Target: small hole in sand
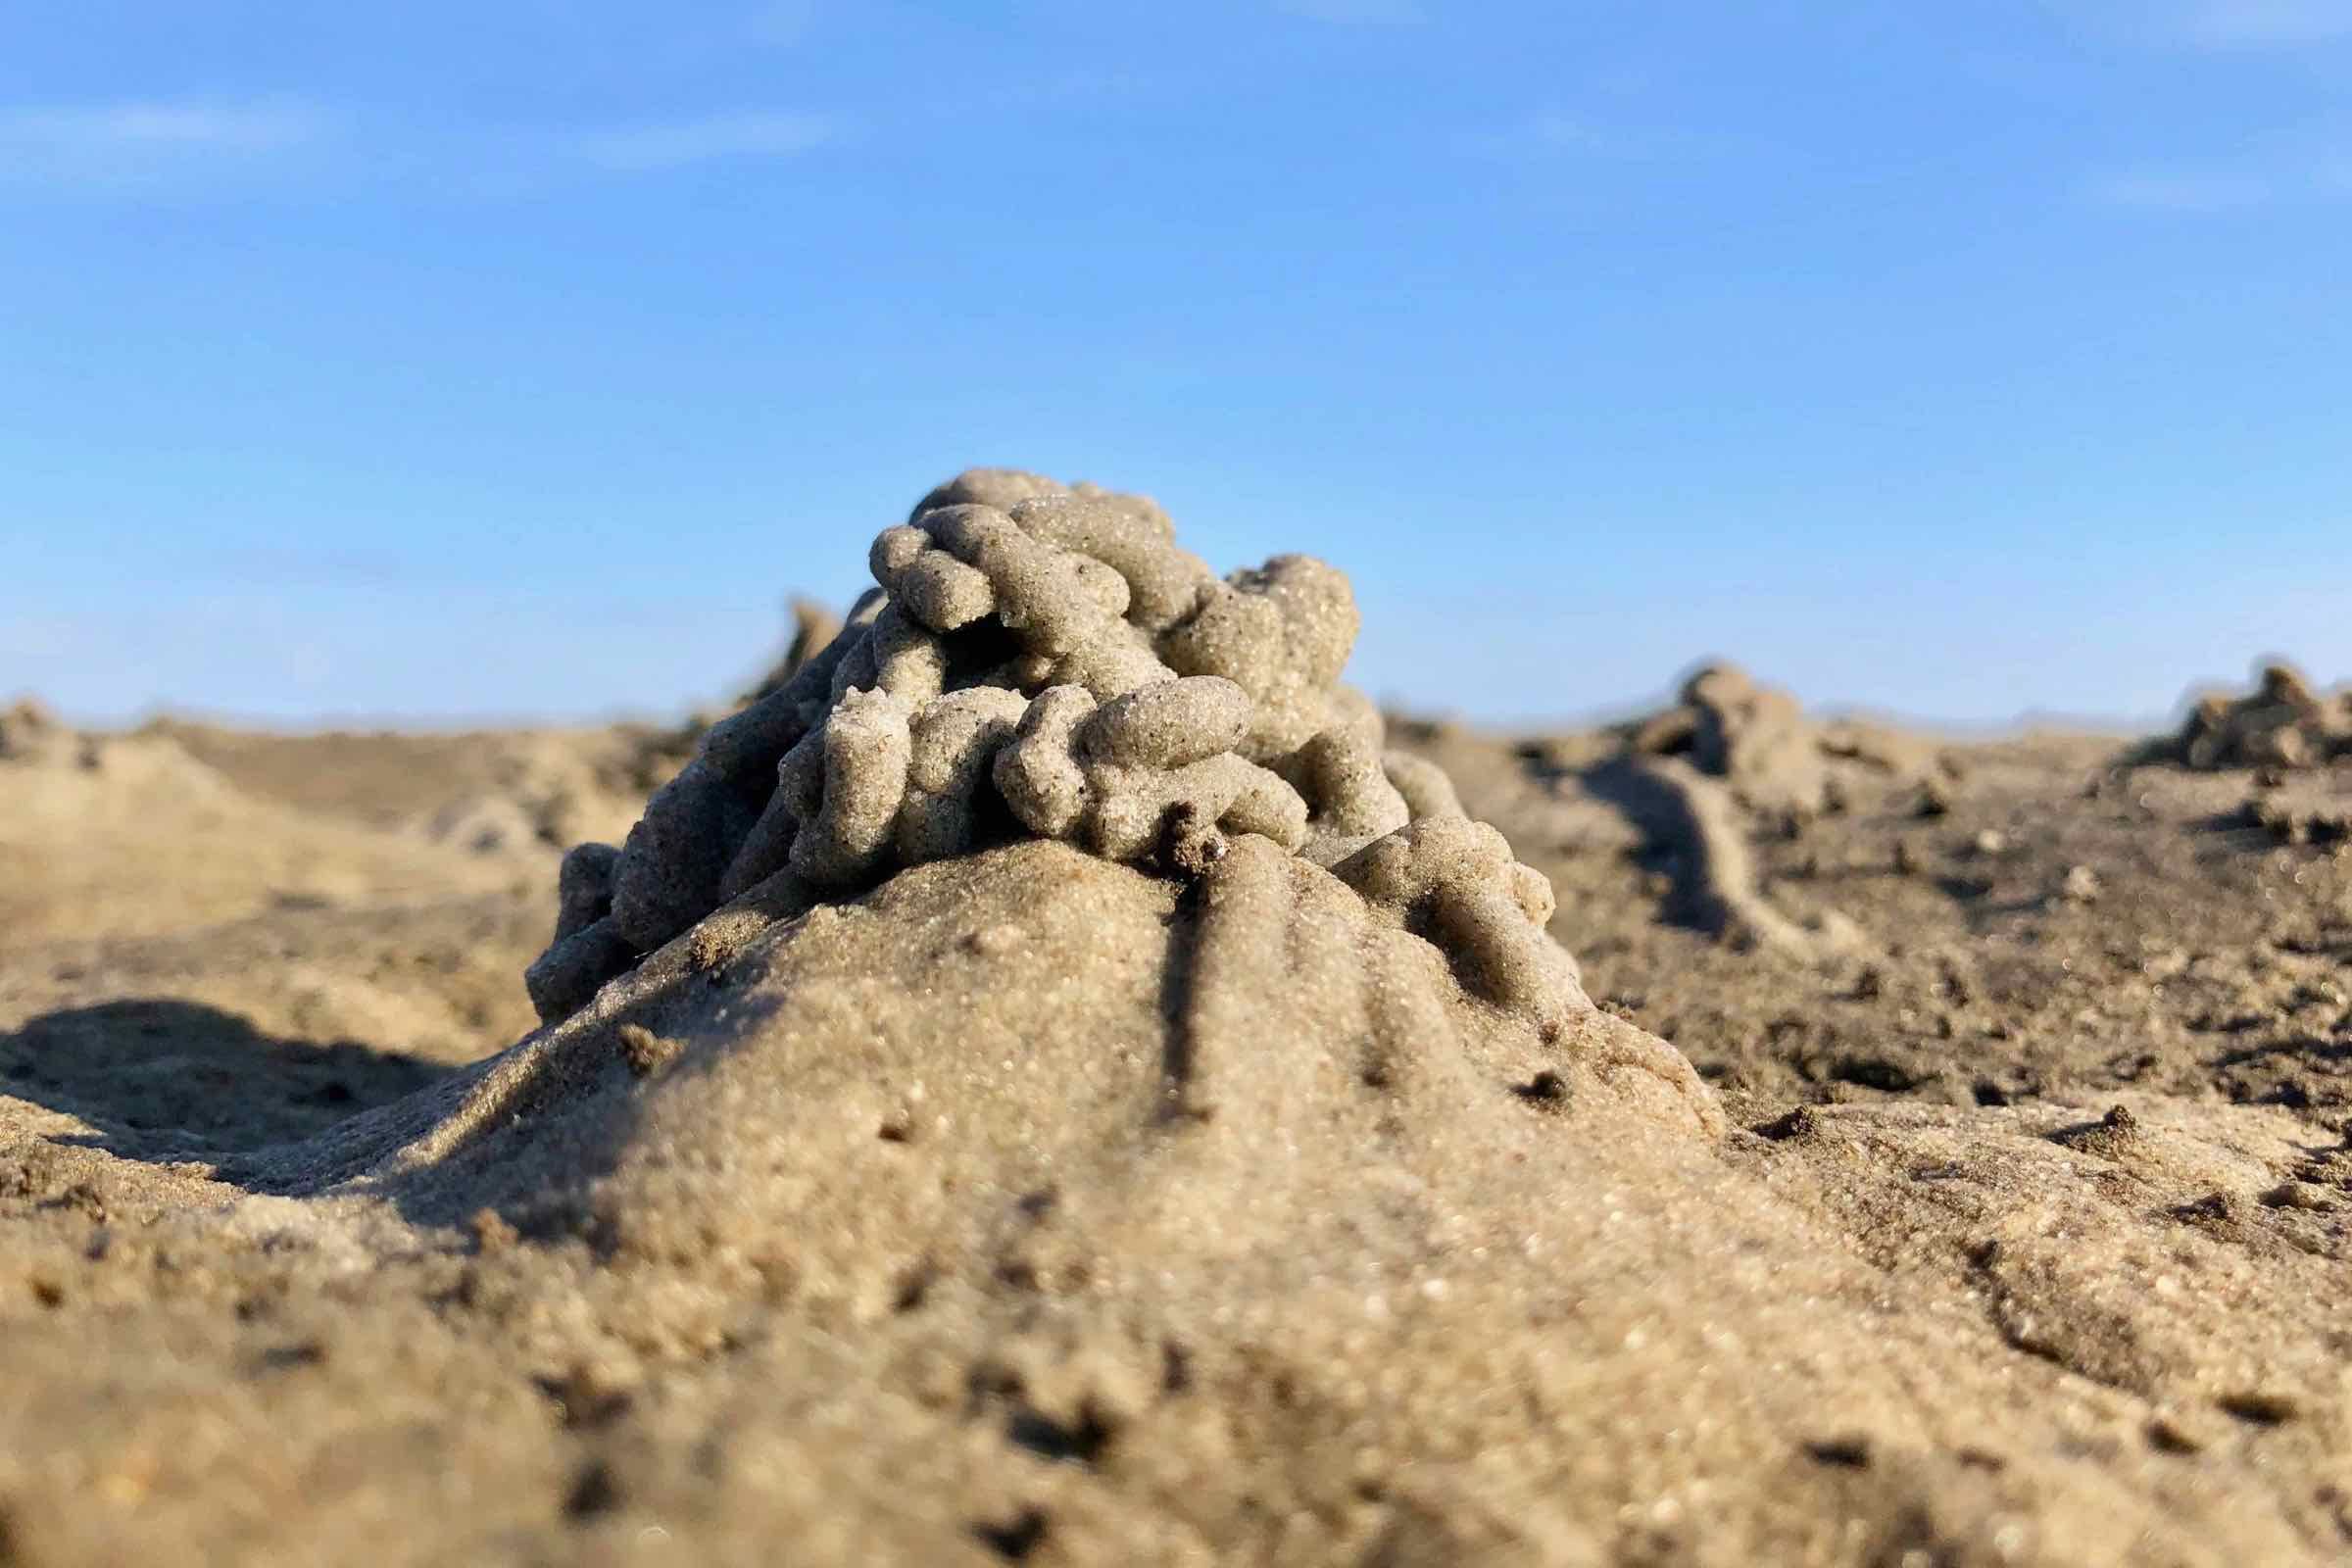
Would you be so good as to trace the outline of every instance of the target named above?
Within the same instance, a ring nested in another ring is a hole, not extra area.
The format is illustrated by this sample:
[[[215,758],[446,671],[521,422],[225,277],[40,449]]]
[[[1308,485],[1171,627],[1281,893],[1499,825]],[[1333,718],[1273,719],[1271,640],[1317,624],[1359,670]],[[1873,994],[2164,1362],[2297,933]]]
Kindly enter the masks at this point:
[[[621,1493],[616,1479],[610,1467],[601,1460],[593,1460],[578,1472],[564,1500],[564,1513],[574,1520],[591,1518],[619,1507]]]
[[[1906,1093],[1917,1086],[1918,1081],[1915,1075],[1899,1063],[1885,1057],[1864,1055],[1840,1058],[1831,1066],[1829,1075],[1832,1080],[1889,1093]]]
[[[1569,1098],[1568,1086],[1560,1074],[1550,1068],[1538,1071],[1527,1083],[1514,1086],[1513,1092],[1525,1102],[1547,1106],[1560,1104]]]
[[[1115,1429],[1090,1403],[1082,1406],[1075,1423],[1065,1423],[1026,1405],[1014,1410],[1007,1422],[1006,1435],[1009,1441],[1048,1459],[1093,1465],[1114,1436]]]
[[[906,1271],[901,1278],[893,1298],[893,1311],[902,1314],[911,1313],[923,1305],[931,1288],[943,1273],[934,1261],[925,1259]]]
[[[1044,1540],[1048,1532],[1048,1519],[1042,1510],[1032,1507],[1023,1510],[1009,1522],[999,1524],[983,1523],[972,1525],[972,1534],[982,1543],[1006,1560],[1017,1561],[1026,1559]]]
[[[1776,1143],[1795,1139],[1817,1137],[1821,1130],[1821,1117],[1811,1106],[1800,1105],[1777,1119],[1756,1125],[1749,1129],[1759,1136]]]
[[[1161,1385],[1163,1392],[1170,1394],[1180,1394],[1189,1390],[1194,1382],[1190,1352],[1180,1344],[1174,1341],[1163,1342]]]
[[[1840,1436],[1809,1443],[1805,1446],[1807,1454],[1817,1463],[1835,1468],[1865,1469],[1871,1464],[1868,1440],[1858,1436]]]
[[[2244,1422],[2265,1427],[2279,1427],[2300,1414],[2300,1404],[2292,1396],[2276,1392],[2249,1391],[2224,1396],[2215,1401],[2223,1411]]]

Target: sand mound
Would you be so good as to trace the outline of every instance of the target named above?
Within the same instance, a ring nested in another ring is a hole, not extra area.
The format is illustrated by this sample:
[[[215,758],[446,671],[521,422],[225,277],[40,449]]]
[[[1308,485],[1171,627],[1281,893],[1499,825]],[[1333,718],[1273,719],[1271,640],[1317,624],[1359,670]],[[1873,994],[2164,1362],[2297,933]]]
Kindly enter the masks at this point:
[[[2139,760],[2170,760],[2200,770],[2245,767],[2297,768],[2322,765],[2352,755],[2352,690],[2319,693],[2299,671],[2281,662],[2261,667],[2254,691],[2240,695],[2213,692],[2197,698],[2176,735],[2150,742]]]
[[[151,721],[126,739],[167,739],[249,797],[377,830],[410,834],[482,853],[561,851],[584,838],[624,833],[653,788],[676,770],[677,758],[662,759],[658,726],[630,723],[583,728],[454,731],[391,730],[304,733],[242,731],[204,721],[165,716]]]
[[[392,1194],[415,1216],[456,1222],[488,1203],[532,1232],[586,1226],[607,1243],[729,1211],[729,1252],[842,1247],[825,1270],[862,1284],[825,1293],[866,1300],[887,1285],[914,1215],[871,1192],[861,1165],[875,1144],[937,1153],[958,1172],[923,1202],[993,1211],[1017,1170],[1060,1169],[1074,1185],[1148,1204],[1170,1225],[1237,1227],[1232,1199],[1204,1205],[1108,1175],[1161,1146],[1216,1156],[1220,1182],[1259,1161],[1263,1182],[1240,1199],[1266,1216],[1266,1247],[1313,1207],[1272,1183],[1314,1180],[1332,1141],[1397,1152],[1396,1139],[1490,1140],[1584,1094],[1625,1102],[1690,1137],[1720,1129],[1720,1115],[1680,1055],[1584,1004],[1567,976],[1547,1002],[1498,1002],[1384,906],[1305,858],[1250,834],[1189,884],[1034,839],[906,870],[871,893],[783,921],[748,899],[661,950],[564,1022],[430,1093],[234,1172],[279,1190]],[[838,1185],[842,1214],[817,1218],[807,1183]],[[779,1150],[800,1174],[780,1181]]]
[[[1868,945],[1862,930],[1836,909],[1786,909],[1764,884],[1750,841],[1760,833],[1799,837],[1809,823],[1898,786],[1917,788],[1923,811],[1948,808],[1949,764],[1932,746],[1862,720],[1815,721],[1786,691],[1758,684],[1737,666],[1711,662],[1688,677],[1677,704],[1622,731],[1623,751],[1584,761],[1583,782],[1592,793],[1617,805],[1643,833],[1652,855],[1671,865],[1673,918],[1742,947],[1767,947],[1814,962],[1861,953]]]
[[[703,735],[693,760],[655,796],[622,847],[583,844],[564,859],[557,941],[526,977],[545,1018],[567,1016],[603,984],[725,903],[755,895],[761,909],[792,913],[876,886],[895,872],[1026,835],[1061,840],[1107,858],[1196,876],[1247,834],[1328,867],[1392,918],[1445,941],[1464,974],[1496,998],[1554,1011],[1576,996],[1573,966],[1542,931],[1553,908],[1544,878],[1515,864],[1501,837],[1463,818],[1444,778],[1414,760],[1383,756],[1383,721],[1368,702],[1339,681],[1358,625],[1346,577],[1309,557],[1284,556],[1221,580],[1175,544],[1170,521],[1151,501],[1002,470],[976,470],[935,490],[868,552],[876,582],[842,632],[777,688]]]
[[[1843,808],[1862,784],[1875,781],[1915,782],[1932,776],[1938,760],[1933,749],[1912,738],[1858,719],[1816,721],[1787,691],[1759,684],[1738,666],[1718,662],[1702,666],[1686,680],[1678,703],[1635,726],[1628,739],[1631,750],[1640,755],[1682,758],[1699,772],[1722,781],[1740,805],[1753,810],[1803,817]]]
[[[795,629],[782,658],[736,703],[737,708],[747,707],[779,692],[806,665],[827,649],[844,630],[843,618],[826,606],[805,598],[794,598],[789,606]]]
[[[1835,908],[1796,910],[1784,907],[1766,884],[1750,840],[1759,828],[1726,786],[1677,757],[1625,760],[1594,769],[1584,778],[1587,789],[1616,805],[1642,833],[1648,853],[1665,863],[1673,887],[1667,916],[1742,949],[1769,948],[1811,962],[1857,953],[1868,945],[1860,927]]]
[[[96,749],[63,722],[54,711],[36,698],[25,695],[0,711],[0,766],[61,765],[65,763],[95,764]]]
[[[251,795],[165,733],[84,735],[52,720],[28,721],[20,707],[0,734],[0,927],[55,939],[145,936],[292,906],[378,905],[509,888],[529,863],[418,844],[412,835],[375,830]]]
[[[459,1370],[495,1352],[548,1388],[577,1455],[567,1479],[525,1474],[452,1512],[442,1460],[401,1447],[401,1416],[292,1423],[255,1439],[254,1501],[368,1464],[359,1519],[402,1496],[446,1555],[483,1550],[499,1532],[558,1529],[592,1561],[643,1549],[649,1532],[728,1562],[794,1541],[797,1560],[1598,1564],[1612,1561],[2096,1564],[2322,1561],[2333,1525],[2306,1483],[2345,1428],[2331,1353],[2305,1332],[2332,1300],[2327,1214],[2345,1174],[2291,1118],[1899,1107],[1812,1108],[1759,1135],[1725,1132],[1711,1097],[1671,1050],[1607,1013],[1580,1009],[1556,1035],[1463,987],[1444,953],[1396,926],[1330,871],[1250,834],[1188,883],[1034,838],[924,865],[786,922],[719,914],[514,1051],[306,1143],[224,1162],[217,1176],[304,1198],[237,1199],[221,1223],[254,1238],[290,1296],[315,1275],[372,1303],[397,1351],[318,1316],[270,1324],[330,1390],[398,1363]],[[515,1471],[531,1417],[489,1397],[470,1404],[465,1450]],[[563,1492],[560,1526],[512,1519],[506,1496]]]
[[[648,727],[617,727],[609,734],[551,732],[502,738],[485,749],[479,770],[486,775],[465,795],[438,804],[413,821],[428,839],[484,854],[546,849],[563,850],[586,837],[625,830],[650,791],[677,765]]]

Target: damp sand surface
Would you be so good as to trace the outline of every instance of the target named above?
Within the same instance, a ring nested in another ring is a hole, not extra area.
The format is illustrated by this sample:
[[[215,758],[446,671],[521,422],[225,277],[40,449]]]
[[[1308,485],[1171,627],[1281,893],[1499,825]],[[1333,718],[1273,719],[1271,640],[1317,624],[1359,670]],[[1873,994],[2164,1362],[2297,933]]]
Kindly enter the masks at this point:
[[[2048,733],[1961,746],[1920,736],[1899,765],[1814,747],[1790,791],[1749,787],[1672,735],[1511,735],[1397,719],[1388,743],[1433,760],[1558,894],[1550,923],[1598,1007],[1549,1042],[1512,1024],[1316,865],[1249,837],[1194,886],[1037,840],[925,865],[732,945],[664,949],[594,1009],[538,1033],[520,978],[556,920],[553,846],[453,843],[416,825],[496,788],[472,750],[296,737],[120,738],[95,768],[68,759],[0,824],[10,891],[0,982],[0,1552],[12,1563],[648,1560],[863,1562],[2321,1563],[2352,1551],[2343,1283],[2352,1249],[2352,866],[2316,822],[2345,794],[2333,771],[2118,766],[2114,740]],[[338,794],[303,763],[334,754]]]
[[[167,1545],[199,1561],[631,1561],[662,1543],[710,1561],[944,1561],[2318,1563],[2351,1550],[2341,1298],[2352,1202],[2352,883],[2330,846],[2285,842],[2245,808],[2269,791],[2247,771],[2112,770],[2113,741],[2055,735],[1961,746],[1931,796],[1907,779],[1805,821],[1741,825],[1753,885],[1793,922],[1837,911],[1854,939],[1835,953],[1731,939],[1692,912],[1700,858],[1604,770],[1602,736],[1512,736],[1399,720],[1389,739],[1434,760],[1560,894],[1553,921],[1602,1013],[1564,1056],[1464,1010],[1384,1021],[1361,956],[1379,937],[1298,859],[1197,893],[1046,843],[923,869],[706,971],[689,964],[489,1084],[482,1064],[535,1022],[518,979],[555,918],[550,859],[510,875],[252,771],[226,788],[154,789],[164,761],[81,774],[15,856],[11,935],[0,960],[0,1540],[21,1563],[122,1562]],[[1641,1032],[1675,1045],[1706,1091],[1679,1082]],[[419,786],[388,752],[382,795]]]

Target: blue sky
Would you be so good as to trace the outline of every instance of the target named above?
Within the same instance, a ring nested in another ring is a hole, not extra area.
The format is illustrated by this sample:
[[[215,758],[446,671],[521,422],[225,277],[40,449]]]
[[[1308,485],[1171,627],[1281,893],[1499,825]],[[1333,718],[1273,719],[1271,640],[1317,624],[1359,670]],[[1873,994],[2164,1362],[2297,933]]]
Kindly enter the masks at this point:
[[[1974,4],[1185,0],[774,0],[654,6],[568,0],[365,5],[11,0],[0,26],[0,677],[94,720],[172,705],[285,721],[330,714],[421,719],[668,710],[729,690],[772,651],[788,591],[851,596],[869,537],[933,481],[970,463],[1009,463],[1152,492],[1221,567],[1303,549],[1350,569],[1367,616],[1353,674],[1376,694],[1493,719],[1578,713],[1642,699],[1698,657],[1726,653],[1813,700],[1976,723],[2034,709],[2133,718],[2278,650],[2335,679],[2352,660],[2352,0],[1974,0]]]

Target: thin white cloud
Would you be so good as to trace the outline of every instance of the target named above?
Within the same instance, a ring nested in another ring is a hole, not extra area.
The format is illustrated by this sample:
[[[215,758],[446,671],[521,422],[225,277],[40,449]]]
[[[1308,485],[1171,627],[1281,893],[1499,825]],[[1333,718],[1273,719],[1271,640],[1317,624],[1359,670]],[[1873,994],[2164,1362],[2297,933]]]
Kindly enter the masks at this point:
[[[2092,182],[2091,195],[2100,205],[2144,212],[2200,215],[2236,211],[2263,206],[2276,198],[2278,190],[2270,181],[2254,175],[2211,171],[2145,169],[2102,176]]]
[[[2115,40],[2148,48],[2195,50],[2215,54],[2243,54],[2284,51],[2352,42],[2352,0],[2041,0],[2058,17]]]
[[[583,171],[618,174],[656,173],[718,161],[779,159],[806,152],[840,135],[838,122],[808,113],[759,111],[569,128],[349,122],[295,99],[238,103],[157,100],[0,107],[0,186],[150,196],[162,190],[193,198],[246,190],[257,180],[312,179],[331,173],[367,183],[448,182],[452,177],[494,189],[525,188],[576,178]]]
[[[750,16],[744,29],[746,36],[758,43],[774,46],[786,46],[800,42],[816,21],[816,0],[764,0]]]
[[[29,107],[0,110],[0,145],[54,153],[76,154],[157,148],[207,149],[245,153],[273,151],[308,141],[318,128],[318,115],[305,107],[285,103],[236,106],[133,102],[94,106]]]
[[[2189,41],[2213,47],[2232,48],[2298,45],[2352,38],[2352,0],[2196,0],[2183,9],[2176,22],[2179,33]]]
[[[1418,0],[1276,0],[1277,10],[1309,20],[1344,25],[1409,25],[1429,21],[1428,14]]]
[[[320,138],[326,119],[310,105],[284,100],[238,104],[149,101],[0,108],[0,178],[112,181],[190,169],[248,165],[301,149]]]
[[[1589,121],[1548,109],[1531,118],[1520,130],[1519,137],[1527,146],[1553,151],[1609,155],[1625,151],[1625,137],[1600,128]]]
[[[1725,139],[1675,127],[1598,120],[1547,107],[1504,127],[1469,133],[1455,138],[1458,150],[1476,156],[1512,161],[1548,162],[1582,161],[1629,164],[1679,162],[1720,156],[1739,149]]]
[[[577,138],[577,149],[588,161],[617,172],[659,171],[717,160],[775,158],[804,153],[833,138],[836,129],[830,122],[812,115],[776,112],[746,112],[592,131]]]
[[[2099,205],[2134,211],[2185,215],[2218,215],[2277,206],[2329,202],[2352,198],[2352,154],[2308,148],[2227,164],[2152,166],[2107,173],[2089,183],[2089,196]]]

